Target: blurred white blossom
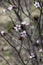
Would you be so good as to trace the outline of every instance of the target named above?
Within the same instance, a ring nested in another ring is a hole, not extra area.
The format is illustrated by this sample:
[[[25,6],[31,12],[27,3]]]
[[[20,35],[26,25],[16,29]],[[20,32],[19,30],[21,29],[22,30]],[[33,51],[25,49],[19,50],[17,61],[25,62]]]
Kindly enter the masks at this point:
[[[15,31],[19,31],[17,27],[14,27]]]
[[[24,31],[19,34],[26,34],[26,33],[25,29]]]
[[[1,31],[2,36],[5,32],[6,31]]]
[[[6,11],[6,9],[3,9],[2,12],[5,13]]]
[[[34,5],[36,8],[40,7],[40,6],[39,2],[35,1]]]
[[[26,35],[26,31],[25,30],[19,34],[21,34],[21,37],[25,38]]]
[[[11,5],[9,5],[8,10],[12,10],[13,6]]]
[[[31,56],[34,57],[35,57],[34,53],[31,53]]]
[[[43,50],[41,49],[39,49],[39,52],[42,52]]]
[[[29,25],[29,23],[25,21],[24,21],[20,24],[25,25]]]
[[[37,44],[41,41],[37,40],[37,42],[36,40]]]
[[[21,25],[16,25],[16,27],[21,27]]]
[[[30,54],[29,58],[32,59],[32,56]]]
[[[26,34],[26,31],[24,29],[23,34]]]

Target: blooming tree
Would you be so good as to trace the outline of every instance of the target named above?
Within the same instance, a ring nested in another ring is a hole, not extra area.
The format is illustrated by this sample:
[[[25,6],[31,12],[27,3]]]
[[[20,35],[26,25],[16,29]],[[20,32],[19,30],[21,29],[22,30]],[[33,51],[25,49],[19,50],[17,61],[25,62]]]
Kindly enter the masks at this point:
[[[10,18],[13,25],[11,29],[12,30],[6,31],[2,30],[1,32],[0,30],[0,34],[5,40],[6,41],[7,41],[9,45],[13,48],[12,53],[13,55],[13,51],[15,55],[15,51],[17,56],[16,55],[16,59],[15,56],[14,54],[15,61],[14,60],[15,64],[16,65],[16,64],[19,65],[41,65],[42,63],[41,64],[42,61],[41,54],[43,54],[43,31],[42,24],[43,10],[43,1],[41,0],[32,0],[34,1],[30,0],[31,1],[27,0],[28,1],[24,0],[6,0],[7,3],[10,5],[6,6],[4,2],[5,2],[5,1],[5,0],[3,2],[4,7],[3,12],[3,13],[8,12],[8,14]],[[17,18],[16,22],[14,21],[12,15],[11,17],[11,13],[12,11],[14,15],[15,13],[16,18]],[[6,64],[10,65],[6,59],[3,59],[8,63]],[[27,20],[24,20],[24,18],[27,18]],[[1,55],[0,56],[3,58]],[[38,11],[38,15],[37,13]],[[28,23],[27,21],[28,19]]]

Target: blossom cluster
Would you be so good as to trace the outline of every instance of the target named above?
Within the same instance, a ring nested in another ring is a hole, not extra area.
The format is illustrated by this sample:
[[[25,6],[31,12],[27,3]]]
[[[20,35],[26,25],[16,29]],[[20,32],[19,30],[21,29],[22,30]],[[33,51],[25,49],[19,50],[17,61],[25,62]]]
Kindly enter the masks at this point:
[[[41,7],[40,6],[39,2],[35,1],[34,6],[37,8]]]
[[[31,59],[36,57],[35,56],[34,53],[30,53],[32,54],[28,57]]]
[[[41,7],[40,6],[39,2],[35,1],[34,4],[35,7],[37,8]],[[13,9],[13,5],[9,5],[7,9],[11,11]],[[6,11],[5,7],[3,10],[4,14]],[[25,22],[22,22],[22,24],[24,24],[29,25]]]
[[[25,27],[29,25],[30,24],[26,22],[28,21],[24,21],[22,22],[20,23],[22,24],[14,26],[14,28],[16,32],[21,31],[20,34],[21,37],[24,38],[25,38],[26,34],[26,30],[22,28],[24,28],[25,25]]]

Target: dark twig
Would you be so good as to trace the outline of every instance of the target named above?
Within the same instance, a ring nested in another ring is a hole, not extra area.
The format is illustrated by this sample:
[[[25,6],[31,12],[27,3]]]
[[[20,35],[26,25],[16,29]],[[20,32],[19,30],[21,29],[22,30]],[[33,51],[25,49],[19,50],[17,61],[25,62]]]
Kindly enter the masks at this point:
[[[4,59],[6,63],[6,64],[10,65],[8,61],[3,57],[5,56],[0,55],[0,57]]]

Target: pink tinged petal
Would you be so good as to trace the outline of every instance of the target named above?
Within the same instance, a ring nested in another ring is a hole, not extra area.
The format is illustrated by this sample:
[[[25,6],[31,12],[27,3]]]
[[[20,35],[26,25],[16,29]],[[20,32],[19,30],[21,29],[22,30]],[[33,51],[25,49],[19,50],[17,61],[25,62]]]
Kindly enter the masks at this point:
[[[21,30],[21,25],[16,25],[16,27],[19,29],[17,30]]]
[[[26,23],[26,21],[23,21],[21,24],[25,25]]]
[[[26,31],[24,31],[19,34],[24,35],[26,34]]]
[[[20,33],[21,35],[21,37],[26,37],[26,31],[24,31]]]
[[[35,56],[32,52],[31,55],[32,57],[36,57]]]

